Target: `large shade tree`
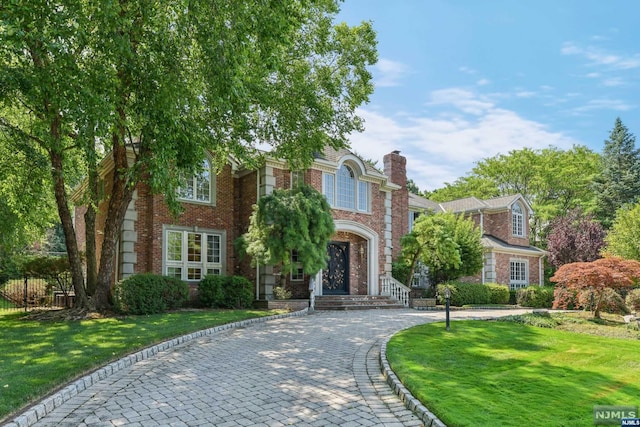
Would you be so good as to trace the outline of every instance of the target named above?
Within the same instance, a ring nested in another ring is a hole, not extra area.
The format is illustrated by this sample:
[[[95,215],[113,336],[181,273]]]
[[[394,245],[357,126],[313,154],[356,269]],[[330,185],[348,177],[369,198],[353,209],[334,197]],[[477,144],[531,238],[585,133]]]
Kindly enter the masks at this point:
[[[594,317],[600,318],[601,309],[606,302],[605,296],[607,291],[636,286],[640,278],[640,262],[635,260],[627,260],[617,257],[606,257],[590,262],[578,262],[566,264],[559,268],[550,280],[557,283],[555,291],[554,308],[567,308],[571,295],[575,292],[582,292],[587,291],[593,293],[593,308]]]
[[[125,213],[137,183],[146,182],[154,193],[162,193],[175,213],[179,210],[175,195],[182,175],[196,172],[206,151],[213,153],[215,166],[220,167],[231,154],[240,161],[251,162],[265,143],[270,146],[274,155],[288,160],[293,167],[302,166],[327,144],[337,148],[346,145],[348,133],[361,129],[361,121],[355,114],[356,108],[368,99],[373,87],[367,66],[376,61],[375,35],[369,23],[353,26],[332,24],[338,9],[336,0],[295,1],[229,0],[114,0],[95,2],[74,0],[9,2],[0,6],[0,128],[10,134],[16,150],[31,150],[46,158],[51,176],[51,188],[64,231],[77,305],[88,306],[87,288],[97,309],[108,308],[118,238]],[[85,184],[87,287],[69,203],[69,188],[79,167],[86,178]],[[109,191],[101,249],[94,247],[96,210],[103,198],[102,187]],[[99,164],[113,164],[113,174],[103,183]]]
[[[537,150],[526,148],[480,160],[470,173],[451,184],[447,183],[444,188],[436,190],[427,196],[435,201],[445,201],[467,197],[489,198],[508,195],[521,194],[532,207],[535,213],[530,223],[532,243],[544,242],[546,225],[554,218],[563,215],[577,207],[582,207],[587,213],[593,210],[594,196],[591,186],[594,177],[599,169],[599,155],[583,146],[575,146],[568,150],[564,150],[553,147]]]
[[[596,211],[597,217],[605,228],[609,228],[612,224],[618,209],[626,205],[632,205],[640,200],[640,149],[635,148],[635,137],[622,122],[618,117],[609,136],[605,143],[601,160],[600,173],[595,177],[594,186],[596,197]]]
[[[640,204],[633,205],[618,209],[614,222],[605,239],[606,246],[605,253],[609,255],[621,257],[627,259],[632,259],[640,261]]]
[[[428,267],[430,281],[434,283],[441,283],[461,277],[475,274],[481,270],[483,262],[483,249],[481,243],[481,233],[473,220],[448,212],[446,213],[429,213],[419,216],[415,223],[411,232],[403,237],[401,241],[402,249],[400,263],[407,267],[408,275],[404,280],[406,284],[410,282],[417,265],[421,263]]]
[[[593,261],[601,257],[600,253],[604,245],[605,232],[600,223],[594,220],[590,214],[585,214],[581,209],[577,208],[568,212],[566,215],[558,217],[551,222],[547,238],[548,261],[555,267],[574,262],[588,262]]]
[[[251,256],[252,265],[279,265],[281,269],[281,286],[285,287],[286,275],[292,271],[292,256],[295,251],[305,274],[314,275],[327,265],[327,245],[335,230],[331,209],[324,195],[308,185],[300,185],[292,189],[276,189],[269,195],[262,197],[254,207],[248,230],[237,242],[240,251]]]

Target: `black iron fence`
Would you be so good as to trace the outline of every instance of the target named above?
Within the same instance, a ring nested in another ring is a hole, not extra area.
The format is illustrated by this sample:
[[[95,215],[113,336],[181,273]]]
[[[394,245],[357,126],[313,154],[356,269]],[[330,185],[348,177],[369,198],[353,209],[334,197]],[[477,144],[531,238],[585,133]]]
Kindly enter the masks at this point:
[[[22,310],[27,311],[37,309],[67,308],[72,306],[74,297],[73,293],[68,286],[61,286],[60,283],[48,278],[26,277],[20,279],[12,279],[3,284],[0,284],[0,310]]]

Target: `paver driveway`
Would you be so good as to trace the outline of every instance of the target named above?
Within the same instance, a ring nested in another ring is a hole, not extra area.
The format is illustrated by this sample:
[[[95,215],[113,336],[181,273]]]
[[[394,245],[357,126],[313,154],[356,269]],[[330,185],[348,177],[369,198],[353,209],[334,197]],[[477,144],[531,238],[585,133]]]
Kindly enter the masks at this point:
[[[116,372],[78,394],[37,422],[35,426],[168,426],[272,426],[295,425],[326,426],[420,426],[420,422],[391,391],[380,373],[379,354],[381,341],[398,330],[414,325],[443,319],[445,313],[408,310],[367,310],[340,312],[317,312],[312,315],[273,320],[205,336],[175,347]],[[452,313],[452,319],[493,317],[514,312],[460,311]]]

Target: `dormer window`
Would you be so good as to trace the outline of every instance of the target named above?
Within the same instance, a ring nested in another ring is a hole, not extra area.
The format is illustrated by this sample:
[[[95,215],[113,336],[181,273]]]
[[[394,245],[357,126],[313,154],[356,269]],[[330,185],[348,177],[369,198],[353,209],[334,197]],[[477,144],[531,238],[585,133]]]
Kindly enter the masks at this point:
[[[512,232],[513,236],[521,237],[525,237],[524,215],[524,211],[520,203],[515,203],[512,208]]]
[[[331,206],[344,209],[365,212],[369,212],[369,183],[361,180],[354,169],[350,165],[342,164],[335,174],[324,173],[323,180],[323,193]]]
[[[215,176],[212,172],[211,168],[211,164],[209,160],[205,158],[200,170],[190,177],[182,179],[180,186],[178,189],[178,198],[185,201],[189,201],[198,203],[215,204]]]

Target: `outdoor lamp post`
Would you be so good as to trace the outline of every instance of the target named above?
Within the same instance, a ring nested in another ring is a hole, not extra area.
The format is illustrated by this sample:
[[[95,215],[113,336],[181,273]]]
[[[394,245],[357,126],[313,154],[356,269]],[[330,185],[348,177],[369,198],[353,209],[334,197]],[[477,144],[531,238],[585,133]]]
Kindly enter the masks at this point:
[[[445,286],[445,298],[446,304],[445,302],[446,320],[446,330],[449,331],[450,329],[450,301],[451,293],[449,288]]]

